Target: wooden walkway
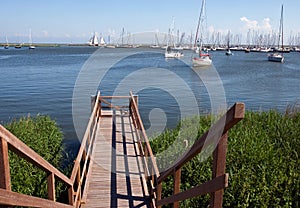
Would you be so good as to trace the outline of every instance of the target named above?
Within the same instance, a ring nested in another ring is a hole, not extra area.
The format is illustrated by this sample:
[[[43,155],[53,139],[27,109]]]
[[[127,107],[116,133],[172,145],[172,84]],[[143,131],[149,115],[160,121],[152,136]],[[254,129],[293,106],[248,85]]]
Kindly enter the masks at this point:
[[[81,206],[84,207],[150,207],[150,201],[145,179],[143,172],[143,167],[136,139],[136,131],[131,118],[129,114],[116,110],[106,112],[102,110],[101,116],[98,125],[91,158],[91,169],[88,183],[87,185],[88,189],[86,203]]]

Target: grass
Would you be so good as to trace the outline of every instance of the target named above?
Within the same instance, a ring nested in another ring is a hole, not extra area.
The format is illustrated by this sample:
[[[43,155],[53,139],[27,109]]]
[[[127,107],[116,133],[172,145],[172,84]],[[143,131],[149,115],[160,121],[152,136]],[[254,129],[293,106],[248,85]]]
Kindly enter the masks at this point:
[[[299,158],[300,148],[300,114],[297,108],[288,108],[285,114],[282,114],[277,111],[273,110],[266,112],[246,112],[245,117],[240,123],[230,130],[228,139],[227,162],[226,172],[229,172],[229,186],[225,190],[224,194],[223,207],[299,207],[300,195],[300,162]],[[199,155],[184,166],[182,170],[182,177],[181,191],[209,180],[211,177],[211,157],[202,163]],[[183,123],[195,122],[193,118],[182,122],[176,129],[167,131],[163,134],[151,140],[151,144],[154,154],[158,155],[158,159],[162,158],[165,149],[176,140],[180,132],[180,126]],[[180,203],[181,207],[207,207],[209,203],[209,196],[200,196]],[[205,116],[198,119],[199,123],[198,135],[202,135],[210,126],[211,116]],[[163,184],[164,189],[163,193],[164,197],[169,196],[172,192],[172,180],[169,180]],[[165,164],[159,164],[159,168],[163,169]],[[167,161],[167,157],[162,161]]]

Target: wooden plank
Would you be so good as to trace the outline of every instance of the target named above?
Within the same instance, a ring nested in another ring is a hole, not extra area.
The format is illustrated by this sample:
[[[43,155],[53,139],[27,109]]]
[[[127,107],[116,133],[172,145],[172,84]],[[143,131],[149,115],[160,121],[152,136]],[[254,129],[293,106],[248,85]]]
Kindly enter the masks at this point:
[[[11,190],[10,171],[9,163],[8,150],[8,145],[6,141],[0,137],[0,188],[8,190]]]
[[[181,201],[186,199],[195,197],[197,196],[206,194],[214,192],[218,190],[226,188],[228,185],[228,174],[224,174],[224,175],[217,177],[209,181],[197,186],[185,191],[157,201],[156,206],[160,206],[176,202],[177,201]]]
[[[149,197],[149,193],[146,186],[145,179],[142,168],[142,163],[135,139],[135,129],[129,114],[122,114],[120,111],[116,110],[111,117],[104,116],[99,119],[98,128],[94,143],[94,147],[92,152],[91,159],[92,163],[91,168],[90,178],[88,182],[85,199],[85,204],[82,204],[82,207],[148,207],[150,202]]]
[[[49,200],[31,196],[26,195],[10,191],[2,189],[0,189],[0,205],[13,206],[33,207],[54,208],[52,207],[59,208],[69,208],[73,207],[73,206],[56,202]]]
[[[215,178],[224,174],[225,174],[226,162],[227,141],[228,137],[228,132],[226,132],[222,137],[217,147],[214,151],[213,156],[213,169],[212,178]],[[224,189],[222,189],[215,192],[211,193],[210,203],[210,207],[222,207],[223,197]]]
[[[181,168],[180,168],[176,170],[175,169],[174,176],[174,186],[173,190],[174,188],[173,194],[175,195],[179,193],[180,193],[181,176]],[[175,202],[174,203],[173,208],[179,208],[179,201]]]
[[[47,178],[47,183],[48,195],[48,199],[54,201],[55,201],[55,178],[53,173],[50,173]]]

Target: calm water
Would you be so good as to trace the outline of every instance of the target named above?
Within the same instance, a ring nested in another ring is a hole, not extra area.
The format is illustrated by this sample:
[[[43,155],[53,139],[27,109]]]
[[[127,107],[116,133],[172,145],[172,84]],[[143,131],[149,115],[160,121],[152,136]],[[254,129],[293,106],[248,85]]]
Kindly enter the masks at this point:
[[[166,123],[167,127],[173,127],[183,116],[180,112],[185,111],[186,114],[193,114],[195,106],[188,101],[195,101],[201,112],[211,111],[210,90],[206,90],[207,83],[212,86],[217,82],[211,74],[206,83],[200,78],[210,74],[211,68],[193,69],[188,65],[192,55],[190,51],[184,51],[185,56],[182,60],[165,60],[161,50],[139,49],[102,49],[96,53],[97,62],[94,73],[101,72],[101,68],[109,68],[108,72],[103,76],[98,87],[103,94],[109,95],[114,94],[118,91],[127,93],[132,90],[138,94],[142,117],[147,128],[151,128],[150,122],[157,123]],[[79,144],[74,128],[72,116],[72,103],[73,89],[79,73],[88,66],[87,62],[96,49],[91,47],[64,47],[50,48],[42,47],[35,50],[9,48],[9,50],[0,49],[0,72],[1,76],[0,89],[0,122],[5,123],[21,116],[41,114],[48,114],[55,119],[64,132],[66,146],[71,149]],[[220,76],[226,97],[226,103],[230,105],[237,101],[245,103],[248,110],[266,110],[275,108],[282,111],[286,108],[287,104],[291,104],[300,99],[300,53],[293,53],[285,54],[285,64],[268,62],[266,53],[254,53],[234,52],[234,56],[228,57],[221,51],[212,52],[214,67]],[[90,94],[96,93],[97,87]]]

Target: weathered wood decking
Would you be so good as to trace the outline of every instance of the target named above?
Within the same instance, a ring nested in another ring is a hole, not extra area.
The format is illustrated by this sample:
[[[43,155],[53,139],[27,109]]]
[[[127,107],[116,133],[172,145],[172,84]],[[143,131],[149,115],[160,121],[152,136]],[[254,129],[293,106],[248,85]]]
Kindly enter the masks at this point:
[[[149,193],[148,192],[144,175],[142,163],[136,141],[136,131],[131,118],[128,112],[124,112],[117,110],[102,111],[101,116],[99,120],[91,158],[91,168],[88,184],[86,203],[81,206],[86,207],[150,207]]]

